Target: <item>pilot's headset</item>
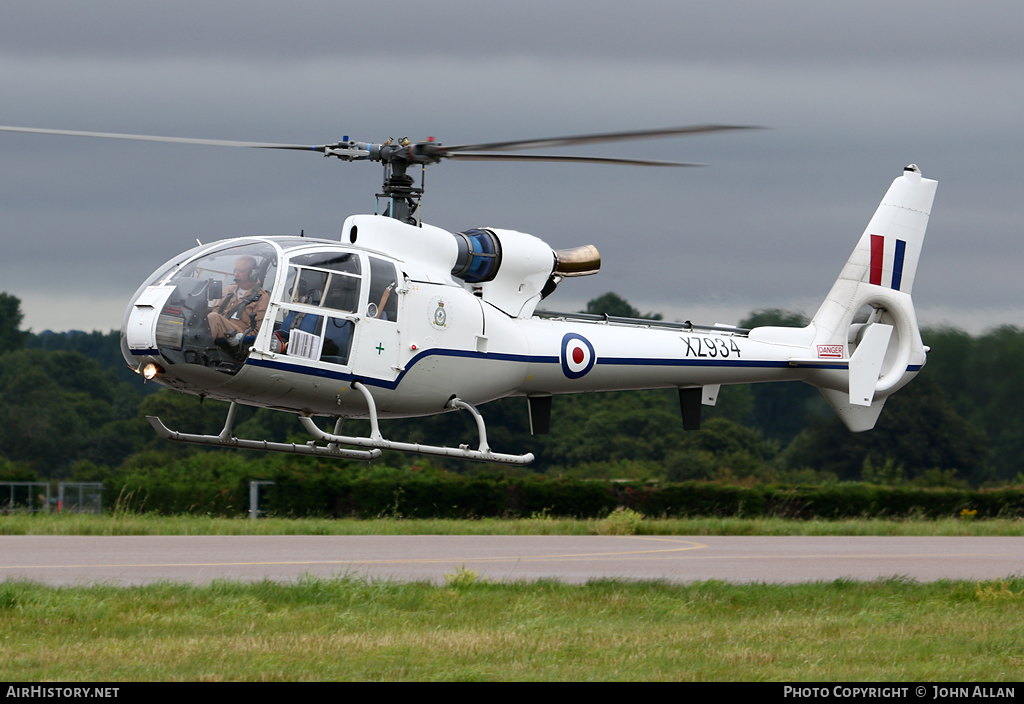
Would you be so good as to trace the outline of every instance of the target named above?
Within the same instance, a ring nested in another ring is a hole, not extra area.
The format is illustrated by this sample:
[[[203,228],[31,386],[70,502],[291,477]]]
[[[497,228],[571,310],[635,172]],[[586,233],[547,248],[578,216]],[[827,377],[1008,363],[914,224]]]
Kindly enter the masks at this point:
[[[253,267],[249,272],[248,279],[252,282],[256,283],[260,283],[261,274],[259,264],[258,266],[258,261],[254,259],[255,263]]]

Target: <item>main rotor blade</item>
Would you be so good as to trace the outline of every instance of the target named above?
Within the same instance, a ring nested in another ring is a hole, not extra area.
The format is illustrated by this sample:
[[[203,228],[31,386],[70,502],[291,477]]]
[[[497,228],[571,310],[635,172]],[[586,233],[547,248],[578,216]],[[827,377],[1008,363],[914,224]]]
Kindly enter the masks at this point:
[[[592,163],[669,167],[694,167],[705,166],[702,164],[652,160],[646,160],[606,157],[507,154],[478,152],[458,152],[447,156],[454,160],[491,161],[532,161]]]
[[[610,142],[634,140],[740,130],[761,129],[760,127],[719,125],[694,125],[680,127],[635,131],[561,137],[557,138],[500,142],[466,145],[444,146],[443,150],[449,152],[482,151],[507,151]]]
[[[143,135],[62,130],[0,126],[0,131],[65,136],[73,136],[142,141],[233,147],[314,151],[322,152],[325,146],[283,144],[204,139],[168,137]]]

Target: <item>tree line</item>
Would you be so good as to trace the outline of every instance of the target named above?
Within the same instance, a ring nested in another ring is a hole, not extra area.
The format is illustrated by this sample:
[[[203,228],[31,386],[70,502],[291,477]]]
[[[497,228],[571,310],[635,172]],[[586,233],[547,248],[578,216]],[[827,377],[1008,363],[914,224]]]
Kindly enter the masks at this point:
[[[798,382],[723,387],[716,407],[706,407],[702,430],[683,433],[678,398],[673,389],[559,396],[554,399],[550,435],[530,436],[526,400],[514,397],[485,405],[489,444],[499,451],[534,452],[537,461],[524,469],[388,454],[368,468],[332,461],[340,469],[359,472],[429,467],[437,471],[665,481],[712,480],[728,483],[819,483],[862,480],[876,483],[927,486],[978,486],[1024,482],[1024,407],[1018,402],[1024,389],[1024,372],[1016,361],[1024,358],[1024,331],[1006,325],[976,337],[948,327],[921,331],[931,350],[926,367],[912,383],[888,399],[875,430],[857,435],[847,431],[815,388]],[[224,455],[239,455],[251,465],[320,463],[325,461],[200,448],[167,442],[155,435],[144,416],[159,415],[168,426],[186,432],[217,433],[224,419],[226,404],[172,392],[142,381],[121,359],[118,332],[35,333],[21,329],[20,300],[0,292],[0,480],[35,478],[103,479],[114,474],[174,466],[195,455]],[[466,413],[387,421],[382,429],[387,437],[414,442],[475,444],[475,425]],[[292,414],[243,407],[234,426],[238,436],[287,442],[310,440]],[[660,314],[643,314],[613,292],[590,301],[585,312],[660,320]],[[766,309],[753,313],[739,325],[806,325],[806,318],[797,313]],[[358,421],[350,421],[346,432],[368,432]]]

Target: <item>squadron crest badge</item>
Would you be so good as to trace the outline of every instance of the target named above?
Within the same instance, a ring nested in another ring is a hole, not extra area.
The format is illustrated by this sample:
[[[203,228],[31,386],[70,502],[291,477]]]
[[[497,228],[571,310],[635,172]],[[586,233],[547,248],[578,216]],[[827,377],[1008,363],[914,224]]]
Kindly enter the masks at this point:
[[[448,310],[446,307],[447,301],[441,297],[434,297],[429,303],[428,308],[431,326],[441,331],[447,328],[448,321]]]

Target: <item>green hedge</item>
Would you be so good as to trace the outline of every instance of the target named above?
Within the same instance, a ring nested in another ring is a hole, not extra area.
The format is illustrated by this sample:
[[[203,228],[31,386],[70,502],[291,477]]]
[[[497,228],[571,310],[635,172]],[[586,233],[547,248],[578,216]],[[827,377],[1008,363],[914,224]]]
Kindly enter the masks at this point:
[[[263,467],[257,472],[241,460],[218,461],[199,454],[172,467],[150,468],[106,481],[105,506],[114,507],[120,497],[122,506],[167,514],[188,513],[242,516],[248,509],[248,481],[252,479],[273,480],[276,486],[261,488],[261,509],[277,515],[292,516],[322,515],[359,517],[396,516],[420,518],[525,517],[544,512],[549,515],[585,518],[602,517],[621,505],[653,517],[719,516],[816,518],[885,517],[918,516],[932,518],[956,516],[964,509],[977,510],[977,518],[1024,516],[1024,491],[1017,488],[985,491],[876,486],[862,483],[841,483],[823,487],[733,486],[699,482],[662,485],[554,478],[494,478],[393,471],[387,477],[361,476],[326,465],[293,466],[285,463]]]
[[[452,477],[443,479],[422,478],[398,479],[349,478],[341,476],[308,478],[291,475],[279,475],[273,478],[277,485],[267,495],[266,509],[279,515],[299,515],[322,514],[368,518],[390,515],[420,518],[467,518],[491,516],[528,516],[544,511],[551,515],[583,517],[602,516],[613,510],[619,502],[607,483],[540,479],[513,480]]]

